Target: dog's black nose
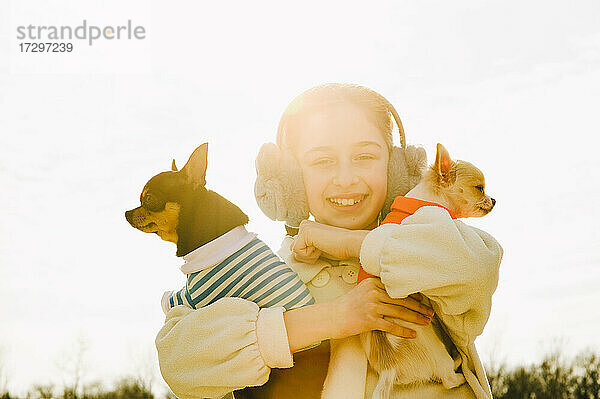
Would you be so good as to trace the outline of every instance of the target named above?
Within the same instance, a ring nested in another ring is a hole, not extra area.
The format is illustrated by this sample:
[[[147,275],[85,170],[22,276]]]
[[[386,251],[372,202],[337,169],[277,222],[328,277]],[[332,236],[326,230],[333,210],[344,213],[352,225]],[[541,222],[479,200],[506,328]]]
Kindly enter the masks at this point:
[[[492,205],[494,206],[496,202],[497,201],[493,198],[491,198]]]

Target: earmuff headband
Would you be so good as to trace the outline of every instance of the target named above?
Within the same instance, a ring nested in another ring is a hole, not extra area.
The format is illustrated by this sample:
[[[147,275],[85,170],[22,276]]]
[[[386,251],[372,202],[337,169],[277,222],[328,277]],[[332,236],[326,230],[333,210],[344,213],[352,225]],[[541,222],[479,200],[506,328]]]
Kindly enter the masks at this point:
[[[385,104],[387,111],[391,113],[398,129],[400,141],[400,147],[404,149],[406,148],[406,141],[405,134],[402,122],[396,110],[392,104],[384,97],[380,94],[368,88],[360,86],[361,88],[367,91],[372,94],[378,98]],[[285,130],[285,120],[288,118],[282,117],[278,125],[276,141],[277,145],[282,149],[284,144],[283,142]],[[294,100],[288,106],[284,112],[284,116],[288,114],[290,106],[296,101]],[[304,93],[300,95],[301,97]]]

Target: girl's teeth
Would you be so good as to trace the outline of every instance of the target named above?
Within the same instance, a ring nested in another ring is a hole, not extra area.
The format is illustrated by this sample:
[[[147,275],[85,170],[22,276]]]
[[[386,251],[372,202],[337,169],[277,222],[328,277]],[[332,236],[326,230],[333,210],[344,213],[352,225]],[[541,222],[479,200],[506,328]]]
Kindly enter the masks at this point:
[[[333,198],[328,200],[337,205],[347,206],[351,206],[358,203],[363,200],[345,199],[335,199]]]

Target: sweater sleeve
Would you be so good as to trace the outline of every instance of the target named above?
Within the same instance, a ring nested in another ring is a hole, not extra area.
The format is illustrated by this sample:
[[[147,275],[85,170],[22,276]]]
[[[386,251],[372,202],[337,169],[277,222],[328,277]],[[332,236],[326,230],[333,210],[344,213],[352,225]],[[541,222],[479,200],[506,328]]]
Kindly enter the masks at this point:
[[[465,224],[461,221],[451,219],[447,211],[441,208],[427,206],[421,208],[412,215],[404,219],[401,224],[385,224],[370,232],[363,242],[361,249],[361,262],[366,272],[380,276],[390,296],[395,297],[403,297],[420,291],[431,300],[434,309],[446,327],[454,342],[464,348],[473,343],[476,337],[482,333],[491,311],[491,297],[497,286],[499,267],[503,252],[502,248],[492,236],[483,231]]]
[[[283,307],[260,309],[255,303],[238,298],[224,298],[212,304],[196,310],[183,306],[176,306],[167,311],[165,324],[158,333],[155,342],[158,352],[159,366],[164,379],[178,398],[187,399],[220,397],[231,391],[249,386],[257,386],[265,384],[269,378],[271,368],[276,367],[281,368],[292,367],[293,362],[289,347],[283,316]]]

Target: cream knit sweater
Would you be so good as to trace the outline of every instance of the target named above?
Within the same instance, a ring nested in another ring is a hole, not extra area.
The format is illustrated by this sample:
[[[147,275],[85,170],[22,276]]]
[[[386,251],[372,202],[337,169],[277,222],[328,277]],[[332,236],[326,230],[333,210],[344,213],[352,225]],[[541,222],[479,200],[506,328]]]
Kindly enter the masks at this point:
[[[361,263],[367,272],[380,275],[391,297],[403,297],[415,292],[421,292],[430,298],[434,308],[459,351],[462,361],[462,369],[468,384],[477,398],[489,398],[491,394],[482,365],[474,345],[475,338],[481,334],[490,314],[492,295],[497,285],[499,266],[503,251],[495,239],[485,232],[452,219],[444,209],[436,207],[423,207],[403,221],[401,225],[387,224],[379,227],[368,234],[361,247]],[[294,364],[287,340],[282,308],[259,309],[256,304],[237,298],[225,298],[196,311],[183,306],[175,307],[167,313],[165,323],[156,338],[160,369],[165,380],[180,399],[192,399],[222,396],[236,389],[264,384],[268,380],[271,367],[290,367]],[[444,391],[440,384],[429,384],[406,391],[394,390],[392,398],[441,397],[473,397],[466,384],[451,391]],[[375,382],[373,375],[368,375],[364,383],[365,397],[369,398]]]

